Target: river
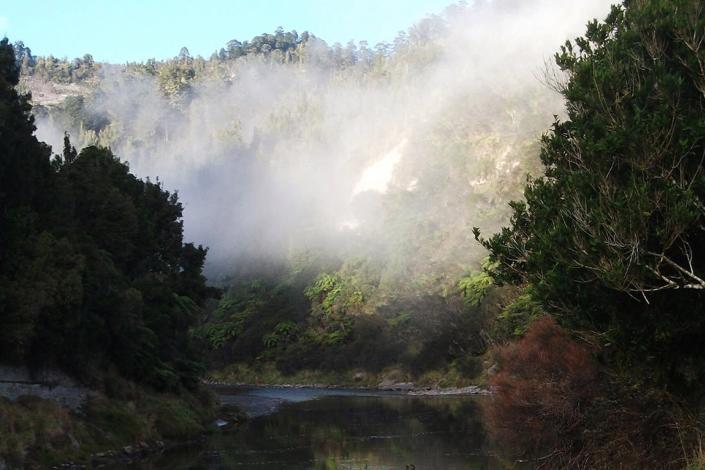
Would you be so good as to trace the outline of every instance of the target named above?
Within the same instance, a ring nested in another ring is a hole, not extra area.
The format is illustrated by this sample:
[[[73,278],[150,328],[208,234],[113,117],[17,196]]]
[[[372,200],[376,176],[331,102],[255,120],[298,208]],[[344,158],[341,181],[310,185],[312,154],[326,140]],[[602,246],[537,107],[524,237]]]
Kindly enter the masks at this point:
[[[468,396],[412,396],[396,393],[304,388],[254,387],[236,387],[219,391],[223,402],[236,404],[250,415],[250,419],[236,429],[217,434],[201,445],[172,450],[150,460],[139,463],[132,468],[155,470],[170,469],[310,469],[487,469],[500,468],[499,464],[487,451],[486,441],[479,417],[478,401],[487,398]]]

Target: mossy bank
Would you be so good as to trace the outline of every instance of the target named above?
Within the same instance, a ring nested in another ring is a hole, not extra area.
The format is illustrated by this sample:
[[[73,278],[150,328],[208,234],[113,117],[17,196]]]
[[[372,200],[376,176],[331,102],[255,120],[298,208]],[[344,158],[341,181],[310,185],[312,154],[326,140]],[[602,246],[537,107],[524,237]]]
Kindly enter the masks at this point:
[[[160,394],[130,384],[127,393],[119,397],[112,397],[102,394],[92,396],[78,411],[73,412],[51,401],[29,396],[23,396],[14,401],[0,397],[0,468],[44,468],[67,463],[90,466],[115,461],[130,461],[152,452],[174,445],[192,441],[215,430],[213,423],[216,415],[217,401],[214,395],[204,388],[178,394]]]

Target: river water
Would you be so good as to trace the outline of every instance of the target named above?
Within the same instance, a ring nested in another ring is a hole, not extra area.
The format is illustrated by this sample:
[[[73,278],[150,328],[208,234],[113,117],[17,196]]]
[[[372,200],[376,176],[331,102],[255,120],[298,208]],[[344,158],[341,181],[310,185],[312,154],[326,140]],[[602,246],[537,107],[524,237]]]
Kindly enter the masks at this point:
[[[489,455],[477,405],[484,397],[460,396],[432,397],[352,390],[265,387],[243,388],[219,390],[223,402],[236,404],[252,417],[237,428],[212,437],[202,445],[174,450],[136,466],[141,469],[291,469],[489,469],[500,468],[498,462]]]

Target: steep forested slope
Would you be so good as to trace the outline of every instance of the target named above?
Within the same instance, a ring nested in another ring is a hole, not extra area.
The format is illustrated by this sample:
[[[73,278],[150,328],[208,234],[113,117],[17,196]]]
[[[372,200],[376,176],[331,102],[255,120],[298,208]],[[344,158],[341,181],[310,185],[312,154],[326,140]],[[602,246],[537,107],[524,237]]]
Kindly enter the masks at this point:
[[[130,173],[127,166],[105,148],[88,147],[77,153],[66,137],[63,155],[52,156],[50,148],[36,139],[27,97],[14,91],[20,77],[12,48],[5,39],[2,43],[2,107],[0,193],[3,247],[0,257],[1,308],[3,325],[0,342],[3,360],[40,365],[57,365],[87,379],[106,365],[114,365],[125,375],[161,388],[178,388],[180,384],[194,386],[199,368],[190,346],[188,328],[196,322],[199,310],[209,292],[201,272],[207,250],[182,241],[182,208],[175,194],[168,193],[158,184],[141,181]]]
[[[501,8],[483,4],[477,7],[455,5],[401,33],[392,44],[329,44],[309,33],[279,30],[242,42],[234,40],[208,59],[192,57],[185,48],[174,59],[126,65],[96,64],[92,74],[69,73],[74,83],[91,89],[37,110],[41,133],[51,140],[68,130],[79,145],[106,144],[127,158],[138,173],[162,177],[187,200],[186,214],[192,235],[211,245],[210,270],[213,279],[225,276],[226,295],[199,331],[203,346],[218,366],[233,362],[276,363],[281,372],[316,367],[328,370],[379,369],[400,364],[418,374],[451,364],[470,380],[479,370],[477,356],[486,350],[487,308],[501,311],[505,301],[479,305],[489,282],[480,272],[484,251],[470,236],[473,225],[496,231],[508,214],[507,202],[518,197],[526,174],[538,172],[538,137],[561,109],[559,96],[535,79],[547,35],[530,51],[538,62],[525,65],[526,41],[508,33],[491,58],[478,46]],[[45,72],[49,59],[23,59],[24,83],[31,88],[39,82],[64,83],[66,74]],[[85,68],[85,60],[72,65]]]
[[[615,462],[631,468],[705,466],[699,430],[703,428],[703,267],[704,11],[699,2],[630,0],[588,25],[584,36],[564,44],[555,58],[558,68],[539,68],[546,43],[553,52],[570,34],[571,2],[514,2],[509,0],[455,5],[399,34],[392,44],[328,44],[311,34],[280,30],[242,42],[234,40],[208,58],[192,57],[184,47],[174,59],[121,65],[34,57],[22,43],[15,44],[16,59],[5,44],[0,181],[1,222],[0,293],[7,328],[0,333],[1,352],[19,362],[42,363],[50,360],[87,377],[105,364],[136,380],[168,390],[193,385],[201,370],[193,358],[200,356],[215,375],[234,381],[354,380],[375,386],[381,377],[441,386],[487,379],[496,396],[484,404],[489,429],[509,454],[547,466],[611,468]],[[224,291],[222,298],[211,300],[201,272],[206,250],[183,242],[181,210],[190,222],[189,235],[212,246],[209,275]],[[63,156],[51,159],[49,148],[35,139],[28,101],[14,89],[34,90],[34,116],[45,139],[60,143],[68,130],[82,151],[77,153],[66,138]],[[161,183],[137,180],[109,150],[95,145],[113,148],[139,176],[160,176],[188,202],[185,209]],[[602,16],[605,4],[583,2]],[[580,9],[580,28],[591,15]]]

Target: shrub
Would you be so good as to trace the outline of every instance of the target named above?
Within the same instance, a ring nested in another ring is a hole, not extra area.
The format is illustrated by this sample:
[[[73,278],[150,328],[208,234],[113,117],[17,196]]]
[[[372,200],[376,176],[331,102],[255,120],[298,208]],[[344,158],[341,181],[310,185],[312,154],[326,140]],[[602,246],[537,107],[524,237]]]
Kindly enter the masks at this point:
[[[118,447],[130,443],[135,443],[152,438],[153,434],[150,429],[149,419],[137,410],[135,406],[117,400],[95,399],[88,402],[85,408],[85,415],[87,420],[94,427],[105,431],[99,433],[100,443]]]
[[[160,435],[169,439],[190,439],[196,437],[205,431],[204,427],[201,423],[196,409],[190,407],[183,401],[175,397],[170,399],[161,397],[155,411],[155,426]]]
[[[538,318],[545,314],[541,304],[534,300],[530,291],[526,290],[522,295],[520,295],[501,312],[497,317],[493,336],[500,341],[510,340],[517,337],[521,337],[526,331],[529,326]]]
[[[559,452],[577,441],[577,434],[583,425],[585,409],[598,394],[597,373],[591,359],[590,351],[573,341],[565,330],[559,326],[547,315],[534,322],[521,340],[508,344],[499,350],[500,371],[490,379],[490,386],[494,393],[493,399],[486,402],[483,408],[489,434],[504,448],[518,455],[535,455],[539,452],[548,449]]]

